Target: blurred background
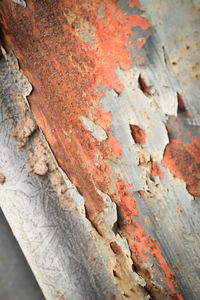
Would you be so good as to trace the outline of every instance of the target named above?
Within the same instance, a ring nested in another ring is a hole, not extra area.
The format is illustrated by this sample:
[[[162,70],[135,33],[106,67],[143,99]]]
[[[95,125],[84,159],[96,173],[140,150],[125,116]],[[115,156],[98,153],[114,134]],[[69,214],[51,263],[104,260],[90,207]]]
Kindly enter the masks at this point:
[[[43,300],[45,299],[24,256],[4,216],[0,208],[0,300]]]

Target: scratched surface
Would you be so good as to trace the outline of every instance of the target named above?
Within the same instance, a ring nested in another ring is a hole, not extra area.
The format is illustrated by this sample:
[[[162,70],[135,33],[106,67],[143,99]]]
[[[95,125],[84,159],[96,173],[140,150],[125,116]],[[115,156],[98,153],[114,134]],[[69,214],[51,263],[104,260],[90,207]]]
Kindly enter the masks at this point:
[[[33,86],[33,91],[28,98],[34,117],[44,133],[59,164],[83,196],[87,217],[105,241],[111,242],[115,239],[113,231],[128,240],[134,271],[145,280],[144,287],[154,299],[198,299],[200,293],[199,272],[200,268],[199,245],[200,146],[199,141],[199,91],[197,66],[198,56],[196,37],[199,31],[198,12],[198,1],[178,1],[174,9],[173,1],[141,1],[141,8],[138,0],[126,1],[78,1],[73,4],[69,0],[55,2],[49,1],[41,2],[27,1],[27,8],[2,0],[2,30],[6,49],[12,48],[19,61],[21,69]],[[122,268],[117,267],[114,274],[118,285],[123,286]],[[174,10],[181,25],[179,30],[171,12]],[[124,296],[134,298],[129,289]],[[195,47],[187,44],[194,38]],[[123,264],[118,260],[118,266]]]

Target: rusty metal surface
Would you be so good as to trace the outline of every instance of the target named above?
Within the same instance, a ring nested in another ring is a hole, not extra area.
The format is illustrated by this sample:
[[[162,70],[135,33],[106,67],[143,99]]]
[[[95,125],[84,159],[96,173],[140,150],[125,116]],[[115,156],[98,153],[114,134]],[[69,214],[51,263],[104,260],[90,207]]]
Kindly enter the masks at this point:
[[[198,299],[200,293],[199,272],[200,267],[199,246],[199,166],[200,162],[199,127],[199,89],[197,64],[199,52],[197,37],[199,31],[198,10],[198,1],[179,1],[175,4],[177,19],[180,23],[180,31],[171,15],[173,1],[141,1],[141,7],[139,1],[74,1],[51,1],[39,2],[29,0],[26,8],[8,1],[1,1],[1,16],[3,43],[8,52],[11,47],[19,61],[21,69],[33,86],[33,90],[28,99],[33,115],[44,134],[59,164],[81,194],[85,202],[86,216],[98,233],[109,246],[108,258],[111,252],[121,253],[113,231],[128,241],[132,262],[128,261],[130,267],[144,279],[146,291],[155,299]],[[121,269],[122,261],[117,258],[118,268],[114,269],[115,285],[124,290],[123,282],[128,274]],[[134,298],[129,287],[122,297]],[[101,238],[96,239],[97,244]]]

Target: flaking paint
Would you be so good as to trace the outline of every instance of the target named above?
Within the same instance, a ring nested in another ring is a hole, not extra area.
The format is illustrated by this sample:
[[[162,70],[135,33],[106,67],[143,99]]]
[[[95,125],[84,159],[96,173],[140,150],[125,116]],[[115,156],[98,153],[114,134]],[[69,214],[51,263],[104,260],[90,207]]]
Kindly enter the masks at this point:
[[[136,263],[144,262],[148,259],[146,252],[150,253],[157,261],[159,265],[163,270],[166,284],[173,294],[180,298],[173,285],[174,277],[166,263],[156,242],[151,238],[144,235],[143,228],[131,217],[137,217],[138,213],[136,205],[136,200],[129,191],[131,186],[126,184],[121,178],[113,179],[112,170],[108,162],[122,156],[121,144],[109,134],[109,127],[112,121],[109,113],[100,108],[98,102],[103,93],[96,93],[100,83],[103,88],[115,89],[119,93],[124,89],[115,72],[118,63],[123,70],[128,70],[133,62],[127,46],[131,47],[131,36],[133,27],[139,27],[144,31],[152,26],[141,16],[123,14],[114,1],[104,1],[105,7],[104,16],[105,24],[97,15],[98,9],[101,5],[99,1],[85,3],[84,0],[74,4],[69,1],[54,3],[37,3],[30,1],[26,10],[20,11],[20,9],[10,3],[6,6],[3,0],[1,4],[3,13],[1,20],[4,25],[4,33],[9,43],[12,47],[20,61],[20,66],[33,85],[34,91],[29,98],[32,111],[39,125],[42,129],[60,165],[85,198],[88,218],[93,222],[96,215],[104,209],[105,205],[101,197],[96,191],[96,187],[110,196],[121,209],[124,220],[123,228],[127,236],[133,259]],[[73,23],[67,22],[67,17],[71,12],[79,20],[87,20],[87,26],[95,27],[95,41],[87,44],[86,39],[81,39],[81,34],[77,34],[77,27],[73,28]],[[100,142],[84,129],[79,119],[80,115],[96,120],[101,124],[108,136],[108,140]],[[98,150],[102,154],[96,167],[95,162],[95,154]],[[71,141],[67,140],[65,133],[71,128]],[[131,1],[130,6],[140,7],[138,1]],[[134,59],[141,59],[138,55]]]

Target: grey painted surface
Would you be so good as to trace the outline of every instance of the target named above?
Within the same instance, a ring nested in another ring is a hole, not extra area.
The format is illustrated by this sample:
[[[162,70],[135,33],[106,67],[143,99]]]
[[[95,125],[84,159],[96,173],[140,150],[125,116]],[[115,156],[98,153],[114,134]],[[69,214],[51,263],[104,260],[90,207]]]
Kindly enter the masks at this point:
[[[200,42],[199,38],[200,34],[200,20],[199,16],[200,4],[200,0],[166,0],[147,0],[149,1],[140,0],[141,6],[145,12],[144,14],[153,25],[154,27],[154,32],[150,39],[149,44],[146,45],[146,52],[149,57],[148,65],[152,67],[161,63],[162,62],[165,72],[159,71],[158,76],[159,82],[164,83],[163,78],[169,78],[165,80],[165,84],[172,93],[174,89],[182,95],[186,106],[190,113],[191,117],[188,121],[191,125],[200,125],[200,98],[199,94],[200,78],[200,68],[199,64],[200,58]],[[167,104],[168,102],[167,98],[163,98],[162,105],[164,106],[164,99]],[[155,50],[149,52],[150,48]],[[166,60],[164,58],[166,52]]]

